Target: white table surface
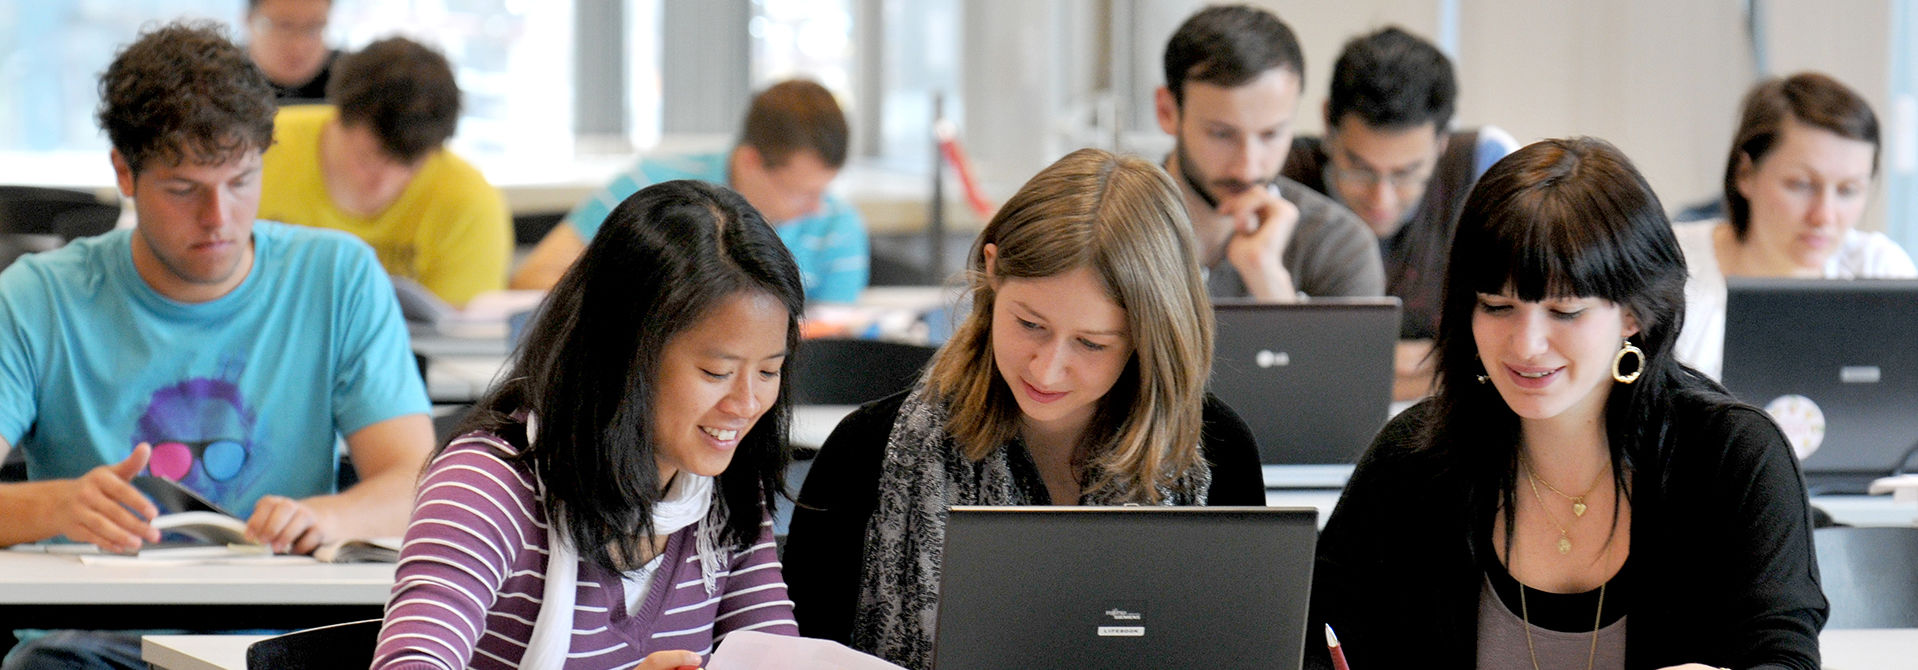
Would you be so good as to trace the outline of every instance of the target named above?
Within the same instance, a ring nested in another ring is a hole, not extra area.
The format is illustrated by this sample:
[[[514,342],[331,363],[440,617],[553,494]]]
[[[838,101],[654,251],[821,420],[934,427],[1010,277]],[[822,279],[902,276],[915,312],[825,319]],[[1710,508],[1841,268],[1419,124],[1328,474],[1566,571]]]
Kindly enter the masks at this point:
[[[321,605],[384,605],[394,580],[395,564],[330,564],[310,562],[259,564],[228,564],[84,565],[74,556],[13,549],[0,551],[0,605],[187,604],[223,605],[282,604]]]
[[[1906,629],[1876,629],[1826,630],[1820,636],[1822,666],[1829,670],[1885,670],[1918,668],[1918,628]]]
[[[270,637],[262,635],[149,635],[142,638],[142,659],[158,670],[245,670],[246,649],[251,643]]]
[[[1823,666],[1829,670],[1887,670],[1897,668],[1918,668],[1918,629],[1866,629],[1862,630],[1828,630],[1821,634],[1820,642]],[[172,636],[145,636],[142,645],[142,658],[157,668],[168,670],[244,670],[246,646],[266,636],[252,635],[176,635]]]
[[[854,405],[809,405],[807,406],[795,406],[788,439],[795,448],[810,449],[818,449],[841,420],[858,408]]]

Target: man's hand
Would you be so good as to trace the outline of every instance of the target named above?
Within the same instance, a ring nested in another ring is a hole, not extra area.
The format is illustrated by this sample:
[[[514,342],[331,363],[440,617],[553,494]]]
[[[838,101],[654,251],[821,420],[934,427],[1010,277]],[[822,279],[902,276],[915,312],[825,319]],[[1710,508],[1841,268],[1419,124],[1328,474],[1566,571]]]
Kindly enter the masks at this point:
[[[260,498],[248,519],[247,536],[254,541],[270,546],[275,553],[309,554],[334,536],[328,514],[306,502],[276,495],[267,495]]]
[[[1217,209],[1220,214],[1231,217],[1234,223],[1234,234],[1227,243],[1226,254],[1228,260],[1240,274],[1251,296],[1260,300],[1287,302],[1295,300],[1297,294],[1292,279],[1283,266],[1281,259],[1297,225],[1299,214],[1295,205],[1279,196],[1275,189],[1268,187],[1248,189],[1221,201]]]
[[[79,478],[59,481],[52,510],[57,531],[74,541],[92,543],[107,551],[127,553],[138,550],[143,542],[159,542],[161,533],[148,524],[158,513],[156,506],[128,482],[146,467],[151,451],[150,445],[141,442],[125,460],[115,464],[95,467]]]

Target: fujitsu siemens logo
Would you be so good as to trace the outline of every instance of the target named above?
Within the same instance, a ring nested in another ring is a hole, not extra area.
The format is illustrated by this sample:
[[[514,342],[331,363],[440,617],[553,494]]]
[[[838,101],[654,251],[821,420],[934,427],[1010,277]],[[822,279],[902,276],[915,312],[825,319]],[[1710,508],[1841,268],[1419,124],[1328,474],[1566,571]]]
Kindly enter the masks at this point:
[[[1261,368],[1282,367],[1290,364],[1289,353],[1282,351],[1276,352],[1269,350],[1262,349],[1255,354],[1254,359],[1255,364]]]
[[[1107,609],[1105,615],[1109,618],[1119,621],[1135,621],[1142,620],[1143,616],[1142,612],[1133,612],[1118,608]]]

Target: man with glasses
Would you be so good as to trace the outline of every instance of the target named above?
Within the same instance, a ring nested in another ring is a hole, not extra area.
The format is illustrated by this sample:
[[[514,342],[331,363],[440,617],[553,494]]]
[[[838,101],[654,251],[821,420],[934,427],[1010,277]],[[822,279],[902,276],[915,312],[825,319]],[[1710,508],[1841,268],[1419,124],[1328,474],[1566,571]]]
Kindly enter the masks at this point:
[[[1170,39],[1164,54],[1166,85],[1155,92],[1156,115],[1161,128],[1176,139],[1164,166],[1183,192],[1211,295],[1288,302],[1304,296],[1382,296],[1385,282],[1375,241],[1357,217],[1325,196],[1279,174],[1290,145],[1303,78],[1303,59],[1296,37],[1280,19],[1265,10],[1240,5],[1207,7],[1186,20]]]
[[[1326,137],[1294,139],[1282,174],[1334,198],[1358,214],[1377,237],[1384,263],[1387,293],[1402,299],[1402,319],[1395,394],[1401,401],[1426,394],[1432,374],[1427,356],[1438,319],[1441,282],[1454,219],[1477,176],[1516,147],[1511,136],[1494,127],[1455,132],[1448,129],[1458,89],[1450,60],[1431,44],[1394,26],[1348,41],[1335,66],[1325,111]]]
[[[249,0],[245,23],[248,40],[247,53],[272,85],[281,104],[313,103],[324,101],[332,65],[340,52],[325,45],[324,36],[332,0]]]

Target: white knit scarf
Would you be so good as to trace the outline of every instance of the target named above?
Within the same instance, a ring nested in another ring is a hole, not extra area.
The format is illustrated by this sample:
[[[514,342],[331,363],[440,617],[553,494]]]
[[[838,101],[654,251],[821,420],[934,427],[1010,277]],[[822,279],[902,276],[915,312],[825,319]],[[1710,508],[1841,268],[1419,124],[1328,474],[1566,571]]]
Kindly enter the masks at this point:
[[[563,530],[566,526],[562,519],[551,518],[547,527],[548,559],[541,604],[520,665],[527,668],[559,668],[565,665],[574,629],[573,620],[578,579],[579,555],[570,538]],[[697,522],[696,549],[700,560],[702,581],[708,597],[716,591],[716,578],[723,560],[717,549],[719,534],[724,526],[714,505],[714,479],[681,471],[671,481],[664,497],[653,505],[652,518],[655,533],[664,536],[673,534]],[[536,418],[529,413],[526,419],[527,444],[533,443],[537,427]],[[672,566],[661,565],[669,575]]]

